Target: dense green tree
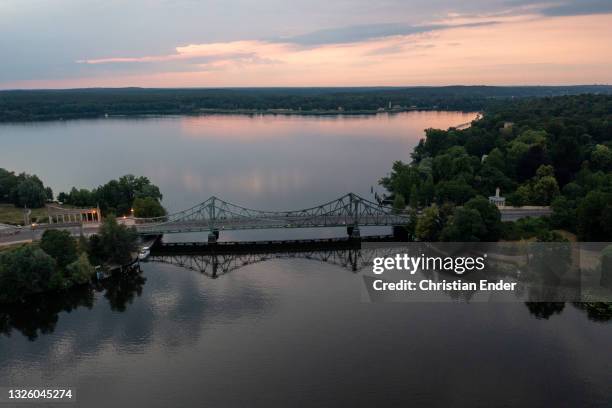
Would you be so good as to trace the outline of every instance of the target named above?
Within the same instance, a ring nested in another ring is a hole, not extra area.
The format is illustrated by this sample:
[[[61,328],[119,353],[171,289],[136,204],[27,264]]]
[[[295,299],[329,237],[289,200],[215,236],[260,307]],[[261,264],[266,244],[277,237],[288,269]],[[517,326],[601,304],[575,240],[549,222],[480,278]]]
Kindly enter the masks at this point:
[[[478,212],[485,227],[484,234],[477,237],[482,241],[495,242],[500,238],[502,226],[501,219],[501,214],[498,208],[493,204],[488,201],[485,197],[478,196],[466,202],[464,207]]]
[[[495,168],[501,172],[506,173],[507,171],[507,163],[503,153],[499,148],[493,148],[489,153],[484,160],[484,164],[491,167]]]
[[[464,208],[457,208],[450,220],[445,226],[441,232],[440,237],[441,241],[459,242],[472,241],[479,241],[487,235],[487,229],[478,210],[462,207]]]
[[[532,197],[531,201],[537,205],[549,205],[555,197],[559,195],[559,187],[556,180],[553,176],[546,176],[538,179],[534,184],[531,192]]]
[[[15,189],[18,183],[18,180],[14,173],[15,172],[10,172],[0,167],[0,202],[9,202],[11,199],[12,193]]]
[[[64,268],[69,264],[75,261],[78,255],[77,250],[77,243],[74,237],[73,238],[68,230],[61,230],[49,229],[44,232],[41,239],[40,246],[43,251],[55,259],[59,268]]]
[[[596,170],[607,171],[612,171],[612,151],[606,146],[598,143],[595,147],[591,155],[591,160],[593,165]]]
[[[564,196],[571,200],[575,200],[583,196],[584,192],[582,188],[578,183],[574,182],[570,182],[563,187],[562,192]]]
[[[419,201],[423,206],[427,206],[433,203],[435,192],[435,187],[432,174],[430,174],[426,179],[419,190]]]
[[[52,277],[56,270],[56,264],[54,259],[42,250],[33,246],[29,245],[4,252],[0,255],[0,302],[10,302],[18,300],[28,295],[41,292],[49,289]]]
[[[393,205],[393,209],[396,211],[401,211],[405,209],[406,205],[406,203],[403,195],[399,194],[396,194],[394,198]]]
[[[434,242],[438,240],[441,231],[442,231],[444,222],[440,213],[439,207],[435,204],[425,209],[415,225],[415,234],[418,240],[428,242]]]
[[[436,201],[441,204],[445,202],[451,202],[460,205],[464,203],[476,194],[475,189],[462,179],[456,179],[449,181],[443,181],[438,183],[435,188],[435,193]]]
[[[548,163],[547,153],[545,147],[539,144],[530,145],[526,153],[521,158],[518,163],[517,176],[518,181],[524,181],[534,176],[539,167]]]
[[[82,253],[76,260],[69,264],[67,266],[64,274],[67,280],[72,284],[78,285],[79,284],[84,284],[92,280],[95,275],[95,270],[89,261],[88,257],[86,253]]]
[[[574,173],[579,170],[581,164],[584,159],[584,149],[575,137],[567,136],[563,136],[553,143],[551,150],[552,161],[555,169],[555,176],[559,181],[563,185],[570,181]]]
[[[141,218],[148,218],[161,217],[167,214],[165,210],[156,198],[151,197],[147,197],[141,198],[139,197],[134,200],[133,204],[134,216]]]
[[[540,130],[536,130],[528,129],[519,135],[515,140],[515,141],[524,143],[528,145],[536,145],[545,146],[547,139],[547,135],[546,131]]]
[[[66,204],[73,205],[79,207],[93,207],[97,205],[97,197],[95,191],[91,191],[87,189],[76,189],[74,186],[68,194],[62,193],[58,196],[58,200]]]
[[[0,202],[12,203],[18,207],[40,208],[45,205],[45,201],[53,199],[53,190],[49,187],[45,187],[42,181],[35,175],[31,175],[24,173],[17,175],[13,172],[8,171],[0,168]]]
[[[501,171],[487,163],[481,167],[475,180],[475,185],[479,193],[483,195],[489,196],[494,194],[496,188],[500,188],[502,192],[514,190],[514,182]]]
[[[391,173],[388,176],[381,179],[380,184],[393,194],[400,194],[404,197],[409,197],[413,186],[419,185],[421,177],[418,169],[411,166],[400,161],[393,162],[393,164]]]
[[[577,214],[575,201],[569,199],[563,196],[559,196],[552,201],[551,206],[552,211],[551,222],[552,227],[559,229],[564,229],[572,232],[576,230]]]
[[[474,122],[469,129],[429,130],[415,149],[412,163],[402,165],[403,175],[418,174],[418,177],[404,177],[408,182],[402,182],[403,194],[412,193],[412,187],[416,185],[420,204],[428,206],[434,196],[437,203],[452,202],[459,206],[477,195],[490,196],[499,186],[510,205],[553,205],[553,212],[550,223],[545,219],[503,224],[504,233],[519,238],[535,238],[551,228],[561,228],[578,232],[581,239],[602,239],[610,235],[608,224],[612,226],[612,210],[605,201],[612,193],[612,96],[596,95],[583,95],[552,98],[537,98],[494,102],[487,106],[484,117]],[[460,219],[468,218],[467,213],[459,212]]]
[[[32,177],[27,177],[17,185],[15,193],[15,205],[19,207],[38,208],[42,207],[46,204],[47,196],[44,186],[37,180]]]
[[[409,203],[410,208],[415,209],[419,207],[419,194],[416,185],[413,185],[410,192]]]
[[[62,192],[58,196],[58,200],[68,204],[83,207],[91,207],[99,205],[104,214],[125,215],[129,215],[136,199],[139,198],[144,199],[148,197],[152,198],[158,202],[162,199],[162,195],[158,187],[152,184],[148,178],[144,177],[137,177],[133,175],[126,175],[116,180],[111,180],[105,184],[93,190],[72,188],[68,194]]]
[[[137,249],[137,235],[135,229],[118,224],[115,217],[111,216],[107,216],[104,220],[101,226],[97,238],[90,240],[90,250],[94,259],[98,259],[105,263],[111,264],[122,265],[128,264],[132,259],[132,255]]]

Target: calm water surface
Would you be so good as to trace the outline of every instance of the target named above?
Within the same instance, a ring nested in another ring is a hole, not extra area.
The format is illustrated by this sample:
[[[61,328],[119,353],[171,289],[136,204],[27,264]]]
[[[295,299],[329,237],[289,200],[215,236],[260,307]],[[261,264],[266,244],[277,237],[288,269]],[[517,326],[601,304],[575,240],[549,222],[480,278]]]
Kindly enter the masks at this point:
[[[362,272],[355,273],[341,266],[305,259],[273,259],[244,266],[215,279],[173,265],[144,263],[142,277],[114,280],[94,289],[82,289],[58,298],[45,298],[30,306],[0,310],[0,386],[68,385],[77,388],[78,406],[150,406],[383,406],[517,406],[520,400],[524,406],[610,406],[612,390],[612,324],[571,305],[411,303],[371,304],[362,302]],[[0,167],[37,173],[58,192],[74,185],[91,187],[126,173],[145,174],[163,189],[165,205],[171,210],[183,209],[214,195],[254,208],[294,209],[322,202],[351,191],[370,196],[370,186],[389,170],[392,160],[406,159],[426,127],[446,127],[470,121],[474,114],[422,112],[387,116],[345,118],[216,116],[191,118],[117,119],[0,126]]]

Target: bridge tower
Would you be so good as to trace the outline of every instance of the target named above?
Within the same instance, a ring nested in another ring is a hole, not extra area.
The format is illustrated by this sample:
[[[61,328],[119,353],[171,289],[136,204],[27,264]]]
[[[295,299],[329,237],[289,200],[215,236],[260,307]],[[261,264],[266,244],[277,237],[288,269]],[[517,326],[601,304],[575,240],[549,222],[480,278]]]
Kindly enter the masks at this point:
[[[353,219],[351,225],[347,226],[347,233],[350,239],[360,239],[359,218],[359,201],[355,194],[351,193],[349,195],[349,214]]]
[[[219,235],[219,231],[215,225],[215,215],[216,217],[215,205],[216,197],[213,196],[210,203],[208,208],[209,216],[209,227],[210,229],[208,235],[208,244],[214,244],[218,241]]]

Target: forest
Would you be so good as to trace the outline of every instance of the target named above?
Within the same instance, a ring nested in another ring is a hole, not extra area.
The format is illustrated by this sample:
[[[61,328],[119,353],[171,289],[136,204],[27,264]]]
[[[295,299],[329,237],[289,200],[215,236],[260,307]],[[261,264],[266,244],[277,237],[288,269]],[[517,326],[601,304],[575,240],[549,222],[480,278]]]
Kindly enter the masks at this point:
[[[381,109],[399,110],[406,109],[430,109],[476,111],[502,100],[530,97],[541,97],[590,93],[612,94],[612,86],[598,85],[577,86],[528,86],[516,87],[474,86],[419,87],[327,88],[227,88],[223,89],[201,88],[167,89],[113,88],[56,90],[16,90],[0,91],[0,122],[13,122],[86,118],[98,118],[110,116],[164,115],[171,114],[199,114],[205,112],[226,112],[230,111],[299,113],[303,114],[332,112],[357,113],[374,113]]]
[[[393,164],[391,173],[379,181],[389,192],[396,208],[422,209],[422,216],[415,220],[411,231],[415,239],[435,241],[495,241],[499,239],[516,240],[536,237],[540,240],[561,240],[563,230],[574,234],[582,241],[612,241],[612,95],[576,95],[559,97],[529,98],[498,102],[487,107],[483,117],[464,130],[452,129],[445,130],[429,129],[414,150],[408,164],[400,161]],[[494,195],[496,188],[500,188],[508,206],[552,206],[551,217],[523,219],[515,222],[501,223],[498,210],[485,198]]]

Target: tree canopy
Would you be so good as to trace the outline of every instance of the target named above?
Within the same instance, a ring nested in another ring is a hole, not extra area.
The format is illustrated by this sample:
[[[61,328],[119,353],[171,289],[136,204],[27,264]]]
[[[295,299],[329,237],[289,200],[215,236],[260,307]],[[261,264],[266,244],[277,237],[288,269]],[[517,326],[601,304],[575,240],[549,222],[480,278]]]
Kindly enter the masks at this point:
[[[549,206],[554,210],[548,228],[562,228],[578,234],[582,240],[611,240],[612,198],[612,95],[586,95],[501,100],[488,104],[483,117],[464,130],[451,128],[447,130],[427,129],[424,137],[415,148],[410,163],[398,161],[394,163],[390,173],[379,181],[393,196],[400,193],[411,207],[428,207],[433,201],[439,206],[447,202],[467,209],[456,210],[443,237],[463,238],[470,241],[475,238],[500,239],[499,224],[491,235],[479,236],[480,227],[476,214],[469,210],[468,202],[478,196],[489,197],[499,187],[510,205],[522,206],[526,205]],[[421,223],[420,235],[432,237],[432,230]],[[436,209],[423,213],[431,227]],[[481,198],[478,206],[477,211],[485,211],[486,198]],[[468,228],[468,220],[476,224]]]
[[[43,207],[47,200],[53,200],[53,193],[50,187],[46,187],[40,179],[35,175],[31,175],[24,173],[19,174],[0,168],[0,203],[11,203],[18,207],[39,208]]]
[[[157,214],[164,210],[160,203],[163,197],[158,187],[152,183],[147,177],[130,175],[125,175],[116,180],[112,180],[92,190],[72,188],[68,194],[63,192],[58,195],[58,200],[66,204],[82,207],[89,206],[91,207],[99,205],[104,214],[113,214],[117,216],[124,215],[130,215],[133,208],[135,212],[134,204],[136,199],[152,199],[145,202],[139,202],[139,209],[146,213],[150,211]],[[146,209],[141,206],[146,204]],[[154,204],[152,200],[157,201]]]

